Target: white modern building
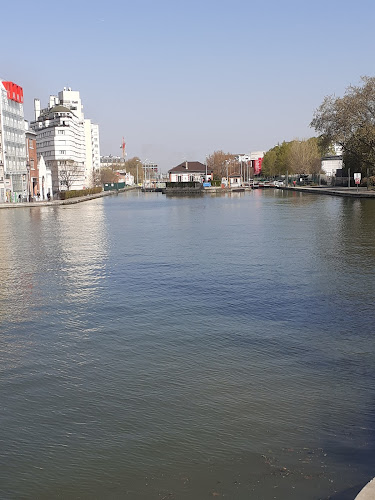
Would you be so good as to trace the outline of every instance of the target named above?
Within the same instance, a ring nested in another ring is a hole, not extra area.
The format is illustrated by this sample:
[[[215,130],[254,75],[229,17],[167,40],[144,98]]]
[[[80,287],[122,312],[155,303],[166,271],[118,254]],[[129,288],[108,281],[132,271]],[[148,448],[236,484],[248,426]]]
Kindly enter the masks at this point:
[[[23,88],[14,83],[9,81],[0,80],[0,202],[13,202],[20,201],[27,198],[27,178],[26,155],[26,141],[24,120],[23,99]]]
[[[333,144],[334,155],[330,155],[326,156],[321,159],[321,168],[322,170],[328,178],[336,177],[336,171],[343,168],[343,150],[341,146]],[[328,183],[331,180],[331,179],[328,179]]]
[[[49,104],[47,108],[41,109],[39,99],[34,99],[35,121],[31,123],[31,128],[37,133],[37,145],[38,159],[43,156],[47,169],[51,169],[52,177],[52,184],[53,194],[60,190],[83,189],[92,186],[94,175],[94,170],[100,168],[99,126],[84,118],[83,107],[80,96],[79,91],[74,91],[69,88],[64,88],[57,96],[51,95],[49,99]]]

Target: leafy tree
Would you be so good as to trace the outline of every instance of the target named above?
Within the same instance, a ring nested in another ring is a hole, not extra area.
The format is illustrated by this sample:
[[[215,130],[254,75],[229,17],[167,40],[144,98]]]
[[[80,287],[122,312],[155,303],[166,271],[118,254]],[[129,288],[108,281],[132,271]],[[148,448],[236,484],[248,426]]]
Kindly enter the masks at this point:
[[[267,152],[265,153],[262,164],[262,175],[266,176],[267,177],[273,177],[277,175],[278,174],[276,166],[276,163],[279,145],[274,147]]]
[[[299,173],[304,173],[308,174],[319,173],[321,166],[321,158],[323,149],[327,147],[325,142],[314,137],[302,140],[297,139],[289,142],[285,141],[266,152],[263,160],[262,169],[262,174],[269,177],[285,175],[288,170],[288,174]]]
[[[143,169],[143,165],[141,161],[138,157],[133,157],[126,161],[122,167],[123,169],[125,164],[125,170],[135,177],[134,178],[135,182],[137,182],[137,178],[138,178],[138,182],[142,182],[144,174]],[[138,172],[138,177],[137,175]]]
[[[346,90],[344,97],[326,96],[319,108],[315,111],[313,119],[310,125],[325,136],[329,140],[338,144],[342,147],[344,155],[344,160],[355,160],[358,168],[365,170],[366,167],[373,167],[375,164],[375,77],[361,77],[362,83],[360,86],[349,86]]]
[[[291,142],[287,142],[283,141],[282,145],[278,145],[277,156],[275,164],[276,171],[281,175],[285,175],[287,171],[291,172],[290,154]]]
[[[321,157],[329,155],[334,155],[336,154],[334,146],[334,144],[331,139],[327,136],[323,134],[317,138],[318,149]]]
[[[295,140],[290,143],[289,156],[289,164],[293,173],[314,174],[319,173],[321,168],[321,157],[317,138],[314,137],[306,140]]]

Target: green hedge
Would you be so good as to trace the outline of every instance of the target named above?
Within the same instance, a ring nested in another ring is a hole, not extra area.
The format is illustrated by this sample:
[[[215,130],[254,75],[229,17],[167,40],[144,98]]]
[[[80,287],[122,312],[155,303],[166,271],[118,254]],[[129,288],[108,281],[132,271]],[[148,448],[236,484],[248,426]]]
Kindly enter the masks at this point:
[[[82,190],[62,191],[60,193],[60,200],[64,200],[72,198],[95,194],[102,192],[102,187],[94,187],[96,188],[91,188]]]
[[[216,179],[211,181],[211,186],[220,187],[221,185],[221,180]]]

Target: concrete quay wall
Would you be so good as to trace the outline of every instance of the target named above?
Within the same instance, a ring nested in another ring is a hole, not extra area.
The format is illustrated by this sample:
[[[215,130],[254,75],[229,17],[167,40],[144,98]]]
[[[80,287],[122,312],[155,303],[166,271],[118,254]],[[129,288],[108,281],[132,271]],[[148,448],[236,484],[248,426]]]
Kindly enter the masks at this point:
[[[71,205],[88,201],[95,199],[118,194],[136,189],[139,189],[136,187],[128,187],[117,190],[119,191],[103,191],[99,193],[80,197],[72,198],[65,200],[41,201],[28,202],[12,203],[0,203],[0,209],[19,208],[35,208],[47,206],[52,206]]]
[[[367,484],[355,498],[355,500],[374,500],[375,498],[375,478],[374,478]]]
[[[375,191],[368,190],[365,188],[358,188],[354,187],[348,188],[317,187],[293,186],[289,186],[287,187],[280,187],[279,189],[290,191],[302,192],[306,193],[321,194],[335,196],[347,197],[356,198],[375,198]]]

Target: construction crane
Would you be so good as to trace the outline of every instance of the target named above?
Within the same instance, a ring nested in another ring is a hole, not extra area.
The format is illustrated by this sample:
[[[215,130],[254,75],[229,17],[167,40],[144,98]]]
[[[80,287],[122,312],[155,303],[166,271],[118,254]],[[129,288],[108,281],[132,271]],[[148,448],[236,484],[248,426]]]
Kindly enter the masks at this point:
[[[120,147],[122,150],[122,154],[123,162],[125,162],[126,152],[125,153],[126,145],[126,144],[124,140],[124,136],[122,139],[122,143]]]

